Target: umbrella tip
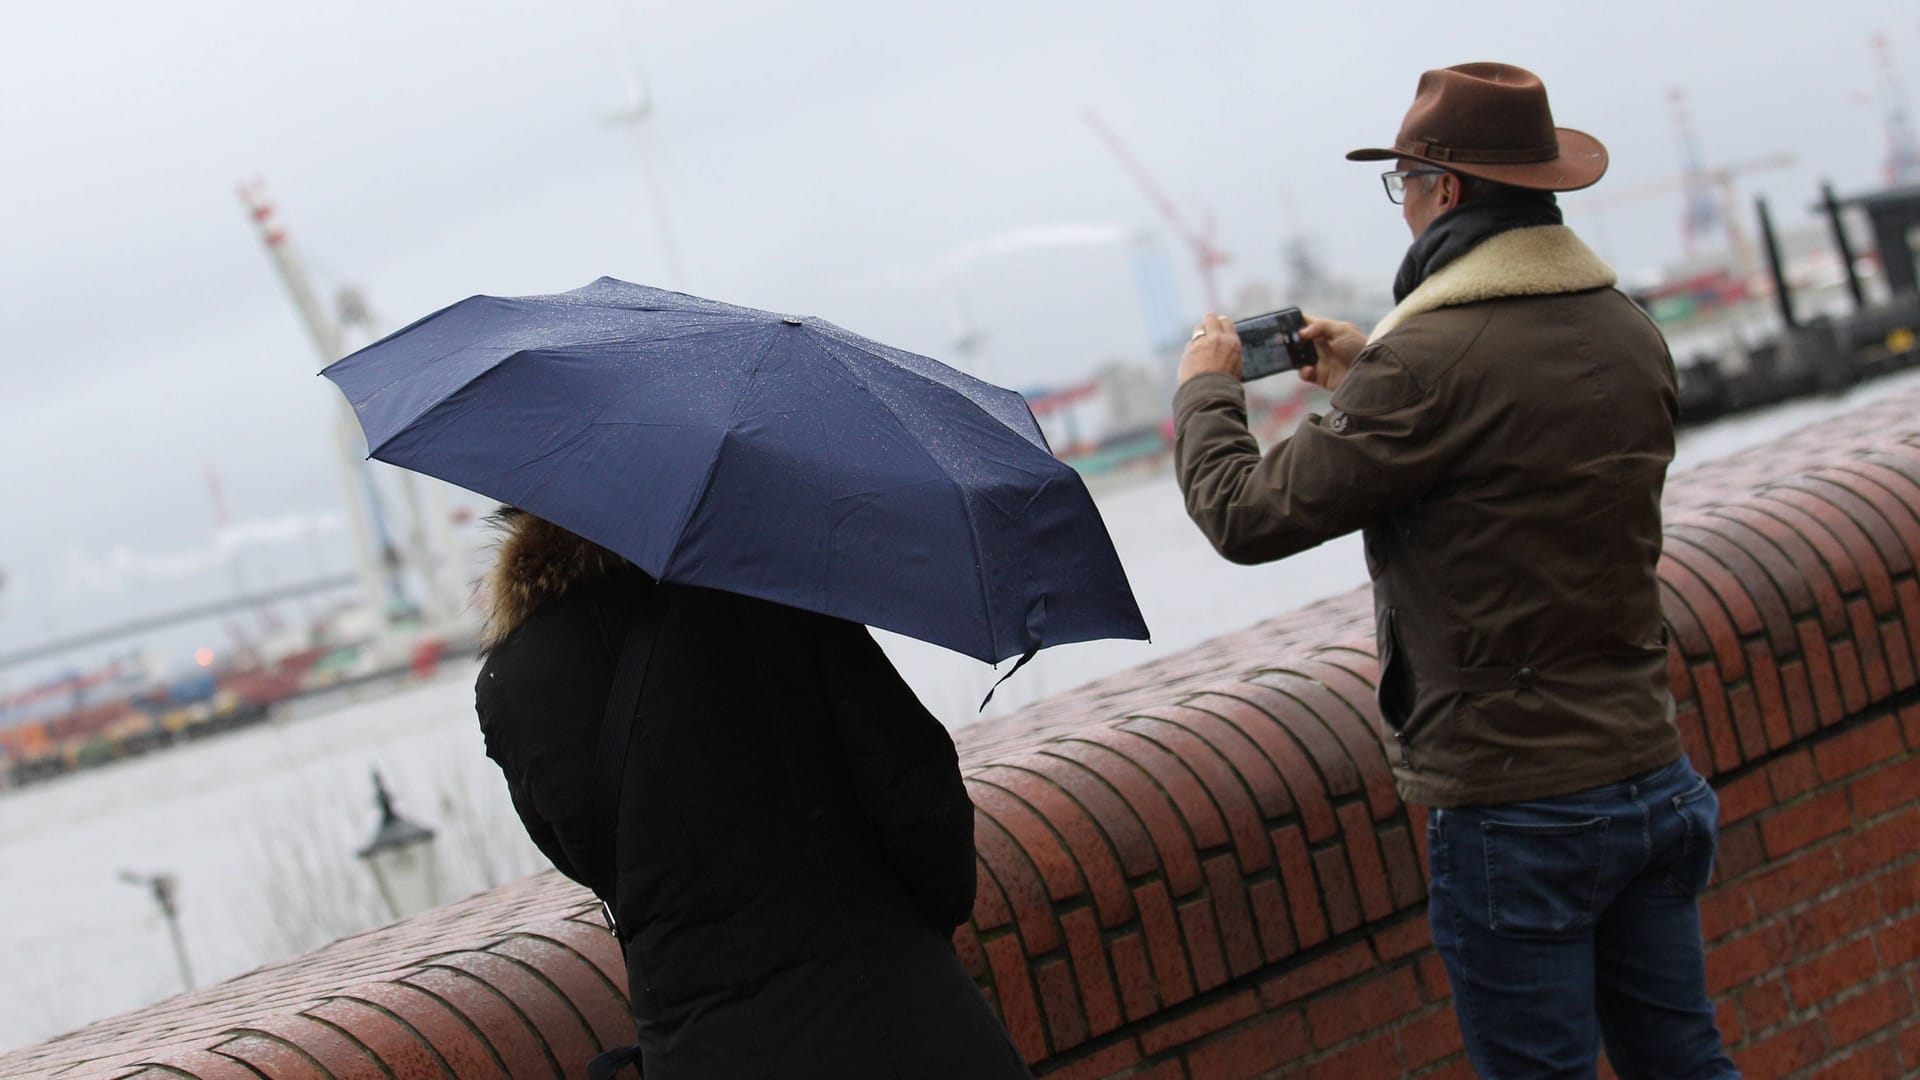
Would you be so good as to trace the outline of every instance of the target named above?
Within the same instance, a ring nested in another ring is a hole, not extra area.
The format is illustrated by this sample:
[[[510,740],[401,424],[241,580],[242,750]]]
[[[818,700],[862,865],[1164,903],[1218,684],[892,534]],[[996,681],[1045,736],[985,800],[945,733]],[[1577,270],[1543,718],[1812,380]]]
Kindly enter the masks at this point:
[[[792,316],[784,316],[781,321],[785,324],[795,326],[803,325],[803,321],[801,318]]]

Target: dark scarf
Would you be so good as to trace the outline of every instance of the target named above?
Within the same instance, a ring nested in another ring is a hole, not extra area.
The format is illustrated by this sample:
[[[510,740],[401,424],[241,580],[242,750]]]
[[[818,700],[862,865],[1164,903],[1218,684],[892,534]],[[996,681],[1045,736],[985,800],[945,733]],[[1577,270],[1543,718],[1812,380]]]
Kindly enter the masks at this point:
[[[1438,216],[1410,246],[1396,275],[1392,289],[1396,303],[1402,301],[1433,273],[1493,235],[1518,228],[1562,224],[1563,218],[1553,193],[1504,187],[1474,199]]]

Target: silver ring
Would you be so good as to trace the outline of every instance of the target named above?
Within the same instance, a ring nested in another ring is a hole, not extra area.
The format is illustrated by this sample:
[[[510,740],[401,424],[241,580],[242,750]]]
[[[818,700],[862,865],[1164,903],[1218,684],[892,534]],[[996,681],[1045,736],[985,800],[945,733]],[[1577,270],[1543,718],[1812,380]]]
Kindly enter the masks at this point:
[[[1203,327],[1195,330],[1190,337],[1190,341],[1195,340],[1207,334],[1207,329]]]

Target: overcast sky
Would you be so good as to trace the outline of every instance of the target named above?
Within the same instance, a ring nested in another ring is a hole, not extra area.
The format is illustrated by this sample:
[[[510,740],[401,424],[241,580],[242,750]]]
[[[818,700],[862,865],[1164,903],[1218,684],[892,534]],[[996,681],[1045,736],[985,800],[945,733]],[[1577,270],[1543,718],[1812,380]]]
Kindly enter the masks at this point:
[[[235,195],[236,182],[261,177],[322,286],[357,285],[389,328],[472,293],[523,294],[571,289],[603,274],[671,285],[634,134],[603,124],[642,71],[657,101],[651,144],[690,292],[812,316],[946,359],[957,303],[986,335],[983,374],[1021,388],[1068,380],[1108,357],[1139,356],[1148,341],[1121,235],[1148,227],[1167,239],[1184,308],[1198,312],[1201,290],[1171,235],[1083,118],[1096,109],[1193,220],[1212,217],[1232,262],[1225,283],[1284,282],[1280,245],[1304,234],[1340,273],[1383,288],[1408,240],[1370,165],[1344,162],[1344,150],[1391,139],[1422,69],[1472,60],[1503,59],[1543,75],[1559,122],[1600,136],[1614,163],[1595,195],[1661,181],[1681,168],[1667,91],[1684,86],[1709,164],[1794,151],[1802,164],[1747,179],[1790,222],[1803,218],[1823,176],[1849,191],[1877,184],[1885,151],[1869,36],[1884,30],[1903,59],[1920,56],[1920,19],[1910,2],[1670,4],[1126,3],[660,2],[86,2],[8,6],[0,17],[0,483],[16,521],[0,534],[0,651],[179,603],[232,582],[212,567],[214,522],[206,470],[218,469],[231,515],[280,576],[348,565],[329,433],[335,394]],[[1583,215],[1578,193],[1563,200],[1571,219],[1623,272],[1644,272],[1681,253],[1678,195],[1652,196]]]

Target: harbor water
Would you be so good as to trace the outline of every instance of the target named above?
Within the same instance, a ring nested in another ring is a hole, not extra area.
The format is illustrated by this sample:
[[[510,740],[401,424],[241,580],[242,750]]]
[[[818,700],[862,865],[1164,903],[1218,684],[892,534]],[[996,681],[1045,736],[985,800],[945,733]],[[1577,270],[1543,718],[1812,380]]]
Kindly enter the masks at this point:
[[[355,856],[377,825],[370,773],[379,769],[401,814],[434,828],[443,901],[544,868],[513,815],[496,771],[484,756],[472,713],[473,665],[461,662],[423,683],[294,710],[254,728],[0,795],[0,1048],[20,1046],[178,993],[184,977],[152,892],[120,876],[168,873],[176,879],[180,929],[192,978],[204,986],[385,920],[370,873]],[[1365,583],[1358,538],[1349,537],[1276,564],[1238,568],[1218,558],[1186,518],[1171,477],[1163,470],[1128,486],[1102,488],[1099,502],[1154,636],[1152,643],[1100,642],[1049,650],[1001,688],[990,711],[998,713]],[[1869,400],[1920,386],[1920,372],[1910,372],[1833,397],[1790,403],[1683,433],[1678,470],[1824,420]],[[882,643],[929,707],[952,729],[966,725],[999,673],[966,658],[882,634]]]

